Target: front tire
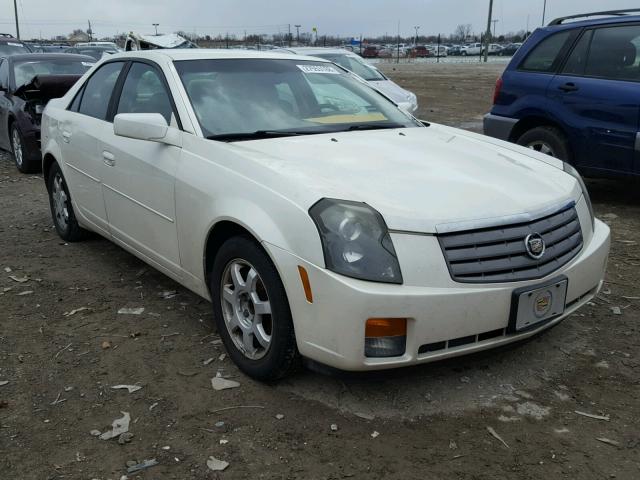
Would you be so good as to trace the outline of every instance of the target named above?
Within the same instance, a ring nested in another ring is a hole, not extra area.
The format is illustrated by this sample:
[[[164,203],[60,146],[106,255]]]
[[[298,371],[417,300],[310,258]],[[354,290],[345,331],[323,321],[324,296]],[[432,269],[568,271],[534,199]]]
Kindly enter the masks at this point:
[[[229,239],[221,246],[216,256],[210,275],[210,290],[213,304],[216,326],[230,357],[245,374],[262,381],[273,381],[288,375],[297,365],[299,357],[297,349],[291,312],[283,284],[275,267],[260,245],[247,236],[237,236]]]
[[[86,237],[87,231],[81,228],[77,221],[73,208],[68,188],[62,172],[57,162],[52,164],[47,182],[51,213],[56,230],[59,236],[64,240],[68,242],[74,242],[82,240]]]
[[[519,137],[517,141],[518,144],[537,151],[546,154],[564,161],[570,161],[570,151],[568,143],[563,133],[557,128],[549,126],[541,126],[529,130]]]
[[[35,173],[39,171],[41,167],[40,162],[34,160],[33,155],[30,155],[25,146],[24,139],[15,122],[10,125],[11,154],[12,153],[17,169],[22,173]]]

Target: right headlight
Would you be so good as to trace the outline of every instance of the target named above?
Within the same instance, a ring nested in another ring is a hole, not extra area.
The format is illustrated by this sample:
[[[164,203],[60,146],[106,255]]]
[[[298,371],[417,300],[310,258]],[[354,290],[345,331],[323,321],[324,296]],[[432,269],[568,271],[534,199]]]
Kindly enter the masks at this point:
[[[386,225],[380,213],[364,203],[324,198],[317,203],[308,211],[317,226],[322,242],[326,267],[333,272],[359,279],[387,283],[402,284],[402,276],[394,247]]]
[[[592,226],[592,230],[595,229],[595,217],[593,208],[591,200],[585,183],[579,172],[572,166],[568,162],[563,162],[563,170],[567,173],[575,178],[579,183],[581,187],[583,195],[587,204],[589,211],[591,219]]]

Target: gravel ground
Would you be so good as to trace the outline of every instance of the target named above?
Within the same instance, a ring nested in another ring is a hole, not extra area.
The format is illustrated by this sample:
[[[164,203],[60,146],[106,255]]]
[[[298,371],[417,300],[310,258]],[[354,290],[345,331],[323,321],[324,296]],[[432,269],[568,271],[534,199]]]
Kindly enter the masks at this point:
[[[242,375],[226,357],[212,324],[210,305],[106,240],[96,237],[79,244],[62,243],[52,228],[45,189],[40,175],[19,175],[7,154],[1,153],[0,168],[0,479],[120,479],[129,465],[153,458],[159,462],[135,478],[203,479],[207,478],[360,479],[557,479],[640,479],[639,268],[640,189],[634,183],[618,181],[589,181],[597,214],[612,226],[613,243],[605,290],[596,300],[552,330],[525,343],[464,358],[390,372],[367,374],[326,374],[305,370],[275,385],[259,384]],[[482,114],[488,110],[494,82],[504,64],[380,64],[392,79],[419,94],[419,117],[479,131]],[[127,411],[133,436],[126,444],[91,436],[92,429],[105,433]],[[219,372],[241,384],[235,389],[214,392],[209,381]],[[212,472],[205,463],[211,455],[230,464],[224,472]],[[121,307],[145,307],[141,315],[117,314]],[[111,387],[122,383],[143,387],[133,393]]]

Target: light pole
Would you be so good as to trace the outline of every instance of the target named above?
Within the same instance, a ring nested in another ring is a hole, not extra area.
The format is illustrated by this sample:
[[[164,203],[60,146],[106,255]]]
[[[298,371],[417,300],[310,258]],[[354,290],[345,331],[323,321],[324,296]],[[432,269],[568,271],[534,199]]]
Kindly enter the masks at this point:
[[[414,46],[418,45],[417,44],[418,36],[418,31],[420,28],[420,26],[414,26],[415,32]]]
[[[546,9],[547,0],[544,0],[543,7],[542,21],[542,25],[543,27],[545,23]]]
[[[299,47],[300,41],[300,39],[299,30],[301,26],[302,25],[297,24],[295,25],[294,25],[296,29],[297,33],[297,44]]]
[[[19,23],[18,18],[17,0],[14,0],[14,8],[15,18],[16,34],[16,38],[19,39],[20,39]]]
[[[485,35],[484,44],[484,62],[486,63],[488,60],[488,53],[489,45],[491,34],[492,12],[493,8],[493,0],[489,0],[489,10],[488,14],[487,27]]]
[[[496,24],[499,20],[498,19],[494,19],[493,21],[492,19],[493,27],[493,37],[495,40],[496,34]]]
[[[157,31],[159,24],[160,23],[153,23],[152,25],[154,26],[155,30],[155,36],[159,35],[158,34],[158,29]]]

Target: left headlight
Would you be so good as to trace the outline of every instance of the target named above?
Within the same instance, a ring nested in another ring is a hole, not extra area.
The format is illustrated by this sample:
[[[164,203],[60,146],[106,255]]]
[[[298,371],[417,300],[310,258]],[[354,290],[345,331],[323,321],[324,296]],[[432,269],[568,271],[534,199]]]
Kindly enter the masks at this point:
[[[363,203],[324,198],[310,208],[309,212],[318,229],[322,242],[326,267],[333,272],[359,279],[387,283],[402,284],[402,276],[394,247],[386,225],[380,213]]]
[[[592,229],[595,229],[595,217],[593,208],[591,200],[585,183],[579,172],[572,166],[568,162],[563,162],[563,170],[567,173],[575,178],[579,183],[581,187],[583,195],[587,204],[589,211],[592,225]]]

